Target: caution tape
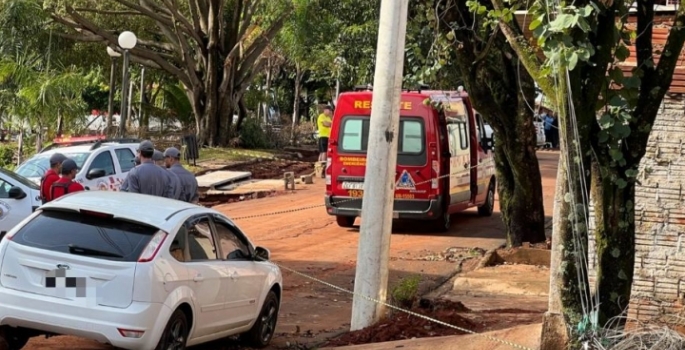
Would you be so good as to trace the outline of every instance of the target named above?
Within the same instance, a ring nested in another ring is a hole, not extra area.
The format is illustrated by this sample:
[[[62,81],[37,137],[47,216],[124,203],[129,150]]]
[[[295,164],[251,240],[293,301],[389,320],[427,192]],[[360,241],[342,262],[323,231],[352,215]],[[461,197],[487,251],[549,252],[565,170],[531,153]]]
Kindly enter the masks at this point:
[[[405,309],[396,306],[380,300],[337,286],[333,284],[282,265],[271,260],[269,262],[284,270],[334,289],[351,295],[360,297],[368,301],[385,306],[396,311],[402,312],[411,316],[423,319],[430,322],[466,333],[476,335],[498,343],[506,345],[516,349],[525,350],[532,350],[534,349],[505,340],[497,338],[490,335],[479,333],[462,327],[456,326],[440,320]],[[263,261],[267,261],[263,259],[259,259]]]
[[[312,209],[325,207],[325,204],[320,204],[316,205],[313,205],[302,207],[278,211],[237,217],[232,217],[231,220],[240,220],[256,218],[271,216],[277,215],[286,214],[308,210]],[[434,180],[438,180],[446,178],[463,174],[479,166],[472,166],[466,168],[458,172],[439,176],[434,179],[429,179],[424,181],[418,182],[414,185],[420,185],[432,182]],[[346,200],[336,201],[335,204],[337,205],[350,202],[362,200],[364,198],[352,198]]]

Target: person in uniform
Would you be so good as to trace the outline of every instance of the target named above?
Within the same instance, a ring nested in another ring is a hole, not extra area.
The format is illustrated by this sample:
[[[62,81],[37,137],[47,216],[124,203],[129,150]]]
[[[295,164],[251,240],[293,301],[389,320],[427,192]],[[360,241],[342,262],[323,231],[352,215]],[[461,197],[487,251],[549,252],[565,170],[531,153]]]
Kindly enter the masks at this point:
[[[170,147],[165,150],[164,155],[166,167],[173,173],[177,175],[181,183],[182,189],[181,200],[191,203],[197,204],[199,200],[198,183],[195,175],[183,167],[180,162],[180,151],[174,147]]]
[[[49,158],[50,168],[46,172],[41,179],[40,188],[40,193],[43,205],[44,204],[52,200],[51,193],[52,184],[60,179],[60,169],[63,163],[66,159],[68,158],[61,153],[55,153]]]
[[[54,200],[60,197],[73,192],[84,191],[85,189],[83,186],[74,180],[78,171],[77,163],[71,159],[67,159],[63,161],[61,168],[61,175],[60,179],[51,185],[50,194],[51,199]]]
[[[130,172],[130,170],[120,187],[120,191],[127,191],[128,185],[128,175]],[[135,168],[135,166],[139,166],[141,164],[140,157],[139,155],[136,155],[134,159]]]
[[[145,194],[169,198],[173,197],[173,188],[165,173],[165,170],[156,165],[152,159],[154,152],[154,146],[151,141],[145,140],[140,143],[138,150],[139,156],[141,161],[140,165],[130,170],[127,177],[128,183],[126,190],[128,192]]]
[[[165,174],[172,185],[173,189],[173,196],[168,198],[180,200],[182,192],[182,185],[177,175],[166,168],[164,155],[160,150],[155,150],[153,156],[152,160],[154,161],[156,165],[163,169]]]

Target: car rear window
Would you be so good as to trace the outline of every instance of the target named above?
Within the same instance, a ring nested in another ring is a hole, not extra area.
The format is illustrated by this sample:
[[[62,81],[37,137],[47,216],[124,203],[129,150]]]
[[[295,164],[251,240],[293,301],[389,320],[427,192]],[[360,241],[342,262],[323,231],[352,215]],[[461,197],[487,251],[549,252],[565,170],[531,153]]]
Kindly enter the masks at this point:
[[[400,120],[398,145],[398,163],[402,165],[424,165],[426,162],[425,145],[425,136],[424,119],[413,117],[402,117]],[[347,153],[366,153],[368,146],[368,141],[370,121],[369,117],[355,116],[347,116],[343,118],[339,136],[340,152]]]
[[[137,261],[140,255],[152,237],[159,230],[153,227],[121,220],[70,212],[56,211],[43,211],[43,212],[18,231],[12,238],[13,242],[31,247],[69,254],[75,254],[94,258],[130,262]]]

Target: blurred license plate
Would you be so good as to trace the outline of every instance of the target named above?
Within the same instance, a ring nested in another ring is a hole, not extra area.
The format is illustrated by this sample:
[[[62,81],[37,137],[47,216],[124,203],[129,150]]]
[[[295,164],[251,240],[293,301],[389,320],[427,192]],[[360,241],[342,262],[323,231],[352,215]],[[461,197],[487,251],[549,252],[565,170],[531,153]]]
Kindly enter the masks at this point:
[[[343,182],[342,184],[342,188],[348,190],[363,190],[364,183],[362,182]]]

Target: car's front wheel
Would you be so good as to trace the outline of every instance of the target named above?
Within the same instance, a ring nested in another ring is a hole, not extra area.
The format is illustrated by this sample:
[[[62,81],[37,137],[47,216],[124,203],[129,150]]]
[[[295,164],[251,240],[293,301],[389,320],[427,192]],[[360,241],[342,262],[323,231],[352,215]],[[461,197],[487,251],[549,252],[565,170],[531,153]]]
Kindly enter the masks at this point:
[[[155,350],[182,350],[186,349],[187,335],[188,337],[189,331],[188,322],[185,314],[181,309],[177,309],[170,318],[166,326],[159,342]]]
[[[261,311],[251,330],[245,334],[245,339],[251,347],[262,348],[268,346],[274,334],[278,317],[279,301],[274,291],[270,291],[266,297]]]

